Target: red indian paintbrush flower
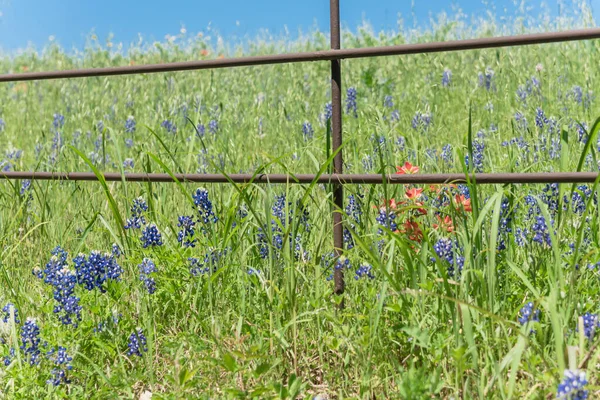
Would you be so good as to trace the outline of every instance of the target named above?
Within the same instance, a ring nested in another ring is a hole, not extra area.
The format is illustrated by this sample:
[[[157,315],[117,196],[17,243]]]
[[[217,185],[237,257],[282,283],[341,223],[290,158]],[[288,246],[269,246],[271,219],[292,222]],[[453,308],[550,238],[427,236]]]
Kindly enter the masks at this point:
[[[416,165],[412,165],[410,162],[406,161],[403,166],[397,166],[397,174],[413,174],[418,173],[420,168]]]

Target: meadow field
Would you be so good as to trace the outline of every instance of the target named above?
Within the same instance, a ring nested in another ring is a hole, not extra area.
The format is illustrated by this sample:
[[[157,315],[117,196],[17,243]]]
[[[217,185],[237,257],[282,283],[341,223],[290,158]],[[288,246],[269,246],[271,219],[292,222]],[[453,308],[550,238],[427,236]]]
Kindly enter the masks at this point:
[[[592,398],[599,392],[600,228],[597,184],[499,185],[345,185],[345,255],[335,259],[332,238],[332,188],[327,185],[225,184],[22,181],[0,181],[0,399],[62,398],[132,399],[246,398],[309,399],[495,399]],[[0,84],[0,167],[4,171],[60,171],[194,173],[325,173],[329,172],[330,63],[317,62],[218,70]],[[382,173],[599,171],[599,142],[600,40],[523,47],[343,61],[344,167],[346,173]],[[1,73],[128,65],[325,49],[329,47],[328,33],[314,32],[295,39],[264,36],[237,47],[205,32],[201,35],[181,34],[160,42],[125,46],[91,37],[85,51],[68,51],[52,43],[39,52],[31,49],[0,56]],[[439,17],[430,29],[378,34],[365,27],[343,34],[342,45],[347,48],[446,40],[595,26],[586,10],[561,19],[472,20],[460,15]],[[335,296],[331,277],[335,268],[345,271],[347,287],[343,296]]]

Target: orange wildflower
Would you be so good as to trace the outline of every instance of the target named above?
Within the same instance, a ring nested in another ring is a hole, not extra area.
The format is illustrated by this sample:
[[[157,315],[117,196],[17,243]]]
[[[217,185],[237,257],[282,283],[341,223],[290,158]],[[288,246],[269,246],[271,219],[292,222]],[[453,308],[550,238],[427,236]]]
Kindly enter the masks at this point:
[[[463,195],[456,195],[455,198],[457,205],[462,205],[463,210],[471,213],[472,209],[471,204],[471,199],[467,198]]]
[[[421,195],[423,191],[423,189],[421,188],[411,188],[406,191],[405,196],[409,199],[413,200],[419,198]]]
[[[206,49],[202,49],[200,52],[201,55],[203,56],[207,56],[209,55],[209,51]]]
[[[406,161],[404,165],[402,166],[396,167],[397,169],[397,174],[414,174],[419,172],[420,168],[417,166],[411,164],[410,162]]]
[[[434,229],[439,229],[437,228],[444,230],[449,233],[455,232],[454,231],[454,229],[453,222],[450,216],[446,216],[442,219],[440,215],[437,215],[437,220],[438,218],[439,223],[434,223],[433,225]]]
[[[403,223],[401,232],[407,235],[410,240],[415,241],[420,243],[423,238],[423,233],[418,224],[419,223],[409,220],[407,220]]]

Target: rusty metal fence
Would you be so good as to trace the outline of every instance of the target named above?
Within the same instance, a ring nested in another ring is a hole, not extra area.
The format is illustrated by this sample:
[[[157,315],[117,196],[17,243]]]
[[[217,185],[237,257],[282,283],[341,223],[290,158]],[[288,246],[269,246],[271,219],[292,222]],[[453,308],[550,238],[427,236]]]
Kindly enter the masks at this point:
[[[458,51],[596,39],[600,38],[600,28],[463,40],[354,49],[341,49],[339,0],[330,0],[330,36],[331,50],[283,54],[145,65],[11,74],[0,74],[0,82],[9,82],[156,73],[290,63],[331,61],[331,99],[332,109],[331,124],[332,150],[334,154],[333,173],[324,175],[308,174],[190,174],[130,173],[123,175],[116,173],[103,173],[104,181],[147,182],[164,182],[239,183],[308,184],[314,182],[332,184],[335,209],[333,213],[333,242],[336,256],[341,255],[343,250],[343,235],[342,214],[344,197],[343,184],[436,184],[470,182],[481,184],[566,183],[593,182],[599,177],[597,173],[579,172],[523,173],[425,174],[412,175],[343,174],[342,134],[341,77],[341,60],[345,59]],[[58,180],[80,181],[98,181],[98,177],[91,172],[0,172],[0,179]],[[334,276],[335,294],[343,294],[345,286],[343,272],[335,269]]]

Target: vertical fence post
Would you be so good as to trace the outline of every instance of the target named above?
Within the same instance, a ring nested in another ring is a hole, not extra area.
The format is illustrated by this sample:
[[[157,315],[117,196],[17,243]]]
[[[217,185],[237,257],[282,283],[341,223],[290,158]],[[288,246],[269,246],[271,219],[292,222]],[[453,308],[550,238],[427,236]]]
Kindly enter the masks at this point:
[[[336,59],[331,61],[331,94],[332,114],[331,121],[332,143],[332,152],[338,151],[333,160],[333,169],[334,173],[341,174],[343,171],[343,163],[342,152],[338,150],[342,144],[342,120],[341,97],[341,59]],[[343,235],[342,214],[344,198],[343,189],[343,185],[339,184],[335,184],[333,194],[334,209],[333,216],[333,224],[334,248],[336,257],[341,255],[343,251]],[[339,50],[341,46],[339,0],[330,0],[330,38],[332,50]],[[343,271],[334,268],[334,292],[339,295],[343,293],[345,288],[344,275]]]

